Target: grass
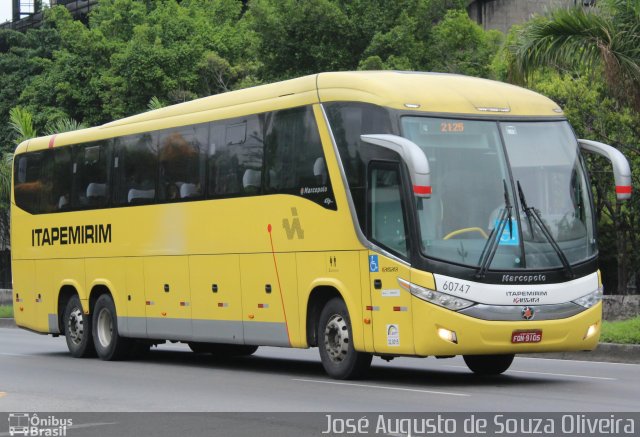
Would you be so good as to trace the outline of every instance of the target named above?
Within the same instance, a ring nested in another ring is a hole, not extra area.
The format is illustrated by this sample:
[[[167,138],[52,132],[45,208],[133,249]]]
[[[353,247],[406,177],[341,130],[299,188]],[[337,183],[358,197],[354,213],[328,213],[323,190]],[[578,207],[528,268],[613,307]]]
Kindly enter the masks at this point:
[[[0,306],[0,318],[12,318],[13,316],[13,307],[11,306],[7,306],[4,305]]]
[[[603,321],[602,332],[600,342],[626,344],[640,344],[640,316],[636,316],[635,318],[624,320],[611,322]]]

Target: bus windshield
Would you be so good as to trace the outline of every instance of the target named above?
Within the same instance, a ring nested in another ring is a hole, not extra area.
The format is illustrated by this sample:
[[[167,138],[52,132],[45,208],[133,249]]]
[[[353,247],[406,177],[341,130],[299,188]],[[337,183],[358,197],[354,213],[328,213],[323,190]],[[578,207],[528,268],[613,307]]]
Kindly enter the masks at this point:
[[[451,119],[407,116],[402,118],[403,135],[425,150],[431,167],[433,195],[429,199],[417,199],[421,249],[426,256],[460,264],[479,267],[484,263],[493,270],[557,268],[563,266],[562,257],[574,264],[592,257],[596,251],[588,187],[576,140],[567,122],[505,122]],[[497,247],[491,250],[489,240],[498,240]],[[488,251],[495,252],[487,262]]]

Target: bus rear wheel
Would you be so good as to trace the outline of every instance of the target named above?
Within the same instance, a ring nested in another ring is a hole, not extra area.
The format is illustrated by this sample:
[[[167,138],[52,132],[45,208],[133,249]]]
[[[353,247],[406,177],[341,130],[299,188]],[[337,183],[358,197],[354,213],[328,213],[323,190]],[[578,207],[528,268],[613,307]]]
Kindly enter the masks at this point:
[[[114,361],[128,358],[132,350],[133,344],[132,340],[120,336],[118,332],[117,317],[115,305],[111,296],[107,294],[103,294],[97,299],[93,313],[93,337],[96,351],[100,359],[107,361]]]
[[[371,354],[356,351],[353,345],[351,323],[346,305],[342,299],[333,297],[325,306],[320,315],[317,334],[319,351],[324,370],[334,379],[358,379],[365,375],[370,366],[372,358]]]
[[[63,314],[63,330],[68,348],[73,357],[80,358],[95,356],[95,352],[92,334],[91,317],[83,312],[80,300],[77,295],[73,295],[68,301]]]
[[[515,356],[514,354],[507,354],[503,355],[464,355],[463,358],[468,368],[476,374],[484,376],[498,375],[503,373],[509,368],[513,361]]]

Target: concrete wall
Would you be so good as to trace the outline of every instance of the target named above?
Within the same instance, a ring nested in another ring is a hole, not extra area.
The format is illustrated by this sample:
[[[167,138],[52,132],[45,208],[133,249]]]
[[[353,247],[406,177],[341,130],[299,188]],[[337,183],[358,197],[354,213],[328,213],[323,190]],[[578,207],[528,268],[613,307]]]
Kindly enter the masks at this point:
[[[615,320],[628,319],[640,315],[640,295],[609,295],[604,297],[603,318],[610,321]]]
[[[0,306],[5,305],[12,305],[12,290],[8,289],[0,289]]]
[[[506,33],[515,24],[520,24],[526,22],[535,14],[543,14],[549,10],[559,7],[572,7],[578,5],[590,4],[592,0],[472,0],[467,8],[469,14],[472,19],[483,26],[485,30],[496,29]]]

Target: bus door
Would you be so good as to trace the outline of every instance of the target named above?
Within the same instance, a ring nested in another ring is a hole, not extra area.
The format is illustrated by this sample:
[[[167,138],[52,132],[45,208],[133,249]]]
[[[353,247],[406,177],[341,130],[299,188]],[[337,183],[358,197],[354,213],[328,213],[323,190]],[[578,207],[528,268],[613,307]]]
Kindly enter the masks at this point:
[[[369,167],[368,233],[372,242],[384,249],[389,255],[369,250],[368,266],[370,274],[371,304],[370,311],[373,327],[374,347],[376,352],[392,354],[414,354],[414,345],[412,327],[411,294],[399,286],[398,277],[410,281],[410,265],[401,259],[408,257],[408,238],[404,203],[402,199],[400,168],[397,163],[378,163],[372,162]]]

